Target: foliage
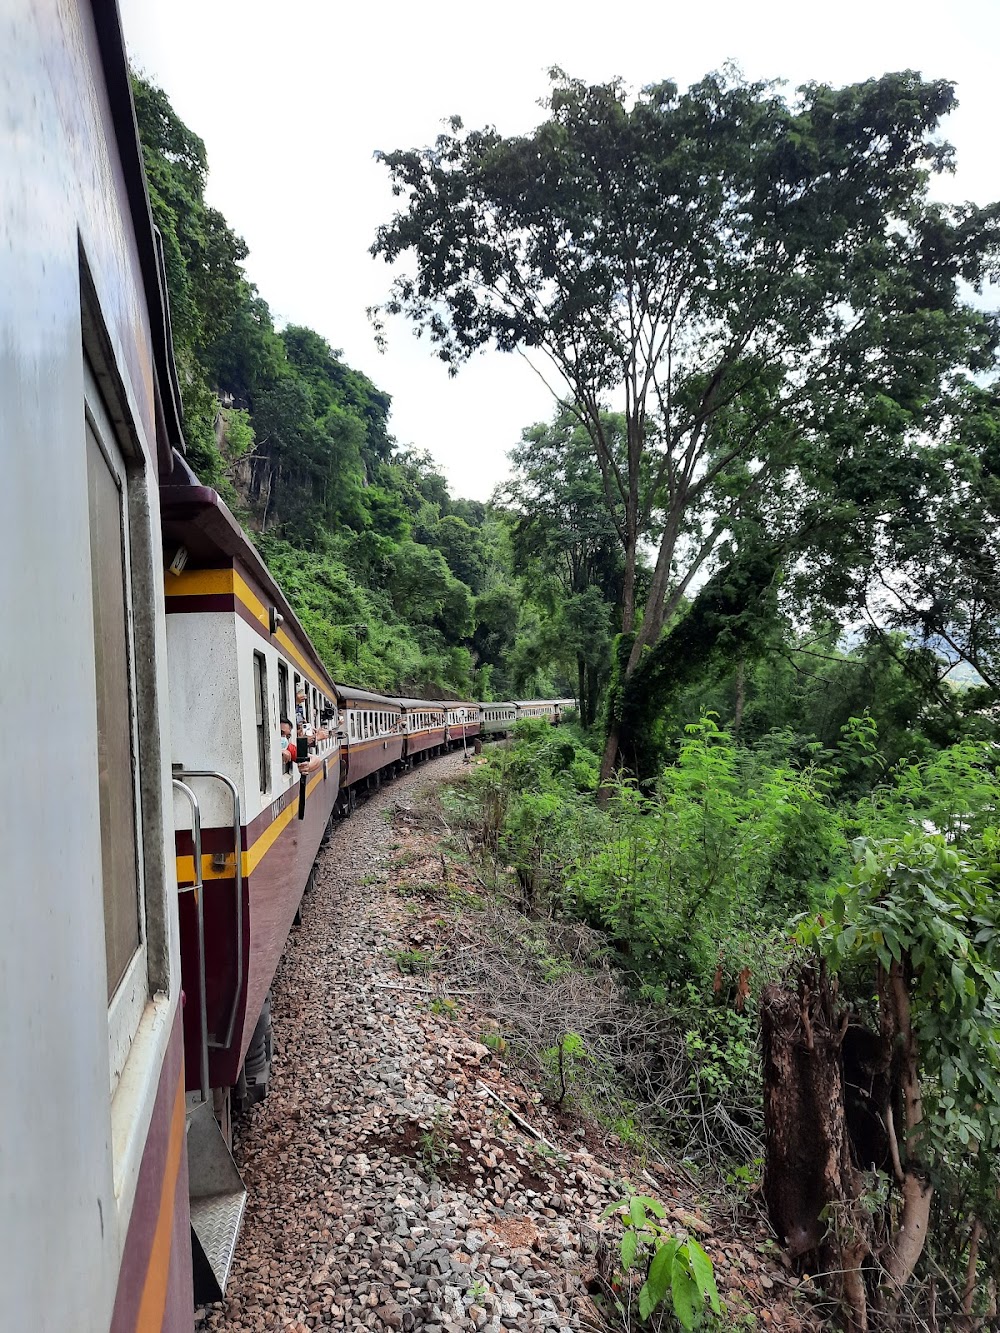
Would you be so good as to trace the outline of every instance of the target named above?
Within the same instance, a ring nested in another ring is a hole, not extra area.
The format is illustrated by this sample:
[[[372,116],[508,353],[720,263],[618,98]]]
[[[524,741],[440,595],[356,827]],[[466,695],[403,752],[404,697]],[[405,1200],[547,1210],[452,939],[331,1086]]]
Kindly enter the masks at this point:
[[[951,424],[942,404],[990,365],[996,349],[996,323],[965,302],[963,284],[979,284],[991,271],[1000,206],[948,208],[928,201],[930,176],[949,168],[953,155],[935,131],[954,103],[953,85],[905,71],[840,89],[809,83],[788,99],[775,84],[746,81],[729,68],[683,91],[666,81],[632,94],[619,82],[590,86],[553,69],[547,119],[528,135],[505,138],[492,128],[468,132],[457,116],[432,147],[382,155],[403,206],[379,232],[372,251],[392,263],[405,255],[413,261],[394,281],[385,312],[408,316],[453,369],[483,346],[529,349],[569,386],[571,410],[588,436],[623,557],[620,629],[634,636],[620,679],[625,708],[613,701],[601,779],[608,780],[642,689],[633,677],[701,571],[763,550],[777,552],[795,573],[795,590],[841,606],[855,593],[886,530],[886,513],[919,513],[929,473],[917,456]],[[641,541],[655,533],[656,559],[640,618],[636,598],[636,567]],[[625,402],[624,433],[608,427],[605,406],[611,392]]]
[[[430,1122],[425,1128],[418,1139],[417,1150],[419,1159],[428,1173],[433,1178],[446,1178],[459,1163],[461,1154],[451,1140],[452,1126],[450,1114],[443,1106],[438,1106]]]
[[[937,1269],[952,1236],[968,1237],[965,1286],[941,1297],[955,1319],[973,1314],[979,1256],[996,1247],[997,1150],[1000,1145],[1000,920],[995,891],[997,832],[992,828],[973,840],[960,820],[951,839],[916,828],[897,838],[856,841],[854,871],[835,891],[825,913],[799,925],[799,940],[818,952],[841,982],[842,998],[864,1015],[873,1000],[882,1049],[879,1068],[891,1070],[900,1094],[895,1105],[890,1084],[885,1103],[873,1107],[889,1132],[890,1160],[878,1193],[865,1204],[872,1218],[860,1254],[875,1260],[877,1280],[855,1284],[851,1315],[859,1326],[867,1316],[866,1308],[896,1310],[910,1283]],[[939,1219],[951,1223],[932,1234],[929,1257],[923,1253],[935,1192]],[[914,793],[912,771],[903,798]],[[996,820],[996,804],[991,800],[989,816]]]
[[[536,425],[523,431],[521,443],[511,451],[512,478],[497,494],[514,518],[512,541],[515,571],[531,579],[550,621],[557,627],[568,663],[575,672],[578,702],[585,727],[596,721],[599,695],[609,673],[612,624],[622,588],[623,563],[614,526],[605,509],[601,474],[592,456],[588,437],[569,409],[561,407],[551,425]],[[624,432],[622,419],[606,414],[605,429],[620,440]]]
[[[722,1307],[710,1258],[695,1239],[675,1236],[665,1224],[666,1211],[660,1202],[647,1196],[634,1195],[607,1206],[602,1216],[616,1219],[623,1228],[620,1244],[620,1280],[615,1283],[616,1288],[630,1291],[629,1274],[635,1269],[646,1275],[639,1290],[637,1303],[640,1320],[644,1323],[661,1308],[669,1310],[683,1329],[692,1331],[701,1324],[706,1313],[706,1302],[714,1314],[722,1314]]]
[[[389,431],[390,397],[355,369],[316,331],[294,324],[276,330],[269,307],[241,271],[247,247],[205,199],[208,166],[204,143],[176,116],[162,90],[136,76],[133,90],[154,219],[163,237],[175,350],[182,390],[188,461],[203,482],[216,486],[249,529],[335,678],[358,678],[371,688],[442,697],[491,697],[491,692],[566,694],[571,664],[556,629],[546,624],[547,604],[514,571],[509,519],[475,502],[454,500],[429,454],[398,448]]]
[[[395,951],[393,957],[399,971],[405,975],[418,975],[426,973],[432,970],[434,965],[434,956],[426,951],[417,949]]]

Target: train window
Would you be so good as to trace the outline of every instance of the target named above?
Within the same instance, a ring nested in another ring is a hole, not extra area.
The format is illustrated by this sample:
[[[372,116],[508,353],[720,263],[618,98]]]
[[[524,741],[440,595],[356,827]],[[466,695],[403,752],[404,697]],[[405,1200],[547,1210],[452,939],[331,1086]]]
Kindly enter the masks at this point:
[[[87,428],[87,461],[94,627],[94,645],[97,686],[98,776],[102,853],[108,1000],[113,996],[141,942],[141,910],[138,873],[134,726],[130,676],[132,655],[126,577],[128,555],[123,500],[124,466],[119,470],[107,456],[88,421]]]
[[[269,791],[271,778],[270,765],[267,696],[267,685],[266,662],[263,654],[255,652],[253,656],[253,689],[254,721],[257,743],[259,788],[262,793]]]
[[[85,369],[86,403],[84,425],[94,641],[96,748],[94,771],[100,842],[100,877],[103,901],[108,1019],[110,1091],[116,1089],[150,994],[142,836],[143,816],[140,795],[140,731],[137,716],[143,706],[136,689],[136,672],[143,665],[135,647],[136,623],[131,590],[130,478],[125,458],[118,448],[115,433],[88,364]],[[145,534],[141,526],[137,530],[140,547]],[[160,903],[154,892],[153,911]]]
[[[283,662],[279,660],[278,665],[279,720],[283,718],[290,718],[289,707],[289,679],[288,666]]]

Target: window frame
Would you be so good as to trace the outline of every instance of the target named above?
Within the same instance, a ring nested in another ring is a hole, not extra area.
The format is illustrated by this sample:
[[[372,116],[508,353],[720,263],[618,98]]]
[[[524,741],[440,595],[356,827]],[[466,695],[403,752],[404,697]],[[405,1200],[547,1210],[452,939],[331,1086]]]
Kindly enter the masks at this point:
[[[114,1097],[151,993],[147,907],[146,829],[141,787],[141,761],[137,667],[137,633],[133,587],[134,541],[128,459],[106,408],[97,380],[85,355],[84,360],[84,446],[89,431],[118,488],[122,541],[123,584],[126,618],[126,649],[128,658],[129,722],[131,750],[138,935],[138,944],[107,1003],[110,1094]]]
[[[278,686],[278,723],[280,732],[280,723],[282,716],[291,720],[288,701],[289,681],[289,665],[280,657],[277,664]]]
[[[259,790],[262,795],[269,793],[272,785],[270,744],[270,727],[268,699],[267,661],[264,652],[253,650],[251,685],[253,696],[254,724],[257,746]]]

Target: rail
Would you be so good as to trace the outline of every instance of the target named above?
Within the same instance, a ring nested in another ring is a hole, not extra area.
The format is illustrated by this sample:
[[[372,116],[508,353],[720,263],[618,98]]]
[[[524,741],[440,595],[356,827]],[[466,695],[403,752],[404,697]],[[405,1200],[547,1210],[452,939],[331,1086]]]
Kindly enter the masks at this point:
[[[176,777],[184,779],[206,778],[219,781],[228,787],[232,795],[234,812],[233,821],[235,851],[236,958],[237,971],[235,991],[225,1034],[222,1039],[208,1038],[207,1044],[214,1049],[225,1049],[231,1046],[243,981],[243,918],[242,843],[241,805],[238,787],[231,778],[217,771],[175,769]],[[199,855],[197,876],[201,877],[201,864]]]
[[[206,971],[204,928],[201,821],[200,805],[196,793],[185,783],[174,776],[172,785],[185,795],[191,805],[195,872],[195,881],[192,885],[178,886],[178,893],[193,891],[195,899],[198,948],[198,978],[200,1018],[199,1071],[202,1102],[208,1101],[210,1091],[207,1016]]]

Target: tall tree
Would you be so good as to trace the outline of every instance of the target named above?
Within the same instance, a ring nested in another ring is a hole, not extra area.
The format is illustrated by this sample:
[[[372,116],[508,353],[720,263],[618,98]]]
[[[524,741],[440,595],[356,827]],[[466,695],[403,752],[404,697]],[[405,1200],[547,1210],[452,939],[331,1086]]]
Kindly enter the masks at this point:
[[[774,84],[746,82],[731,71],[708,76],[684,93],[667,81],[631,97],[619,82],[589,87],[556,70],[545,120],[532,134],[505,138],[492,128],[467,132],[456,117],[432,147],[382,155],[405,206],[379,232],[372,251],[391,262],[409,253],[417,270],[397,276],[383,312],[408,315],[453,369],[483,345],[535,353],[533,364],[548,361],[588,433],[625,560],[621,613],[623,633],[633,634],[620,678],[622,705],[613,707],[602,772],[608,776],[617,760],[636,670],[691,586],[749,512],[785,554],[833,541],[839,563],[866,560],[888,485],[947,376],[957,366],[982,366],[992,352],[993,326],[962,303],[958,285],[982,278],[1000,209],[938,207],[927,200],[929,174],[951,167],[952,149],[935,138],[938,122],[955,104],[953,86],[905,72],[841,89],[811,83],[788,100]],[[640,616],[634,591],[639,534],[652,523],[661,533],[648,593]],[[603,410],[611,394],[625,407],[626,439],[622,458],[606,435]]]
[[[561,406],[551,424],[537,424],[524,430],[520,443],[511,451],[512,477],[498,492],[498,498],[515,516],[512,544],[516,571],[525,576],[540,570],[558,580],[549,615],[560,622],[563,642],[575,657],[577,698],[583,724],[590,725],[596,717],[599,691],[610,668],[610,641],[617,609],[622,599],[624,563],[614,522],[603,504],[601,477],[588,436],[571,409]],[[623,416],[607,414],[602,426],[620,457],[624,449],[625,425]]]

